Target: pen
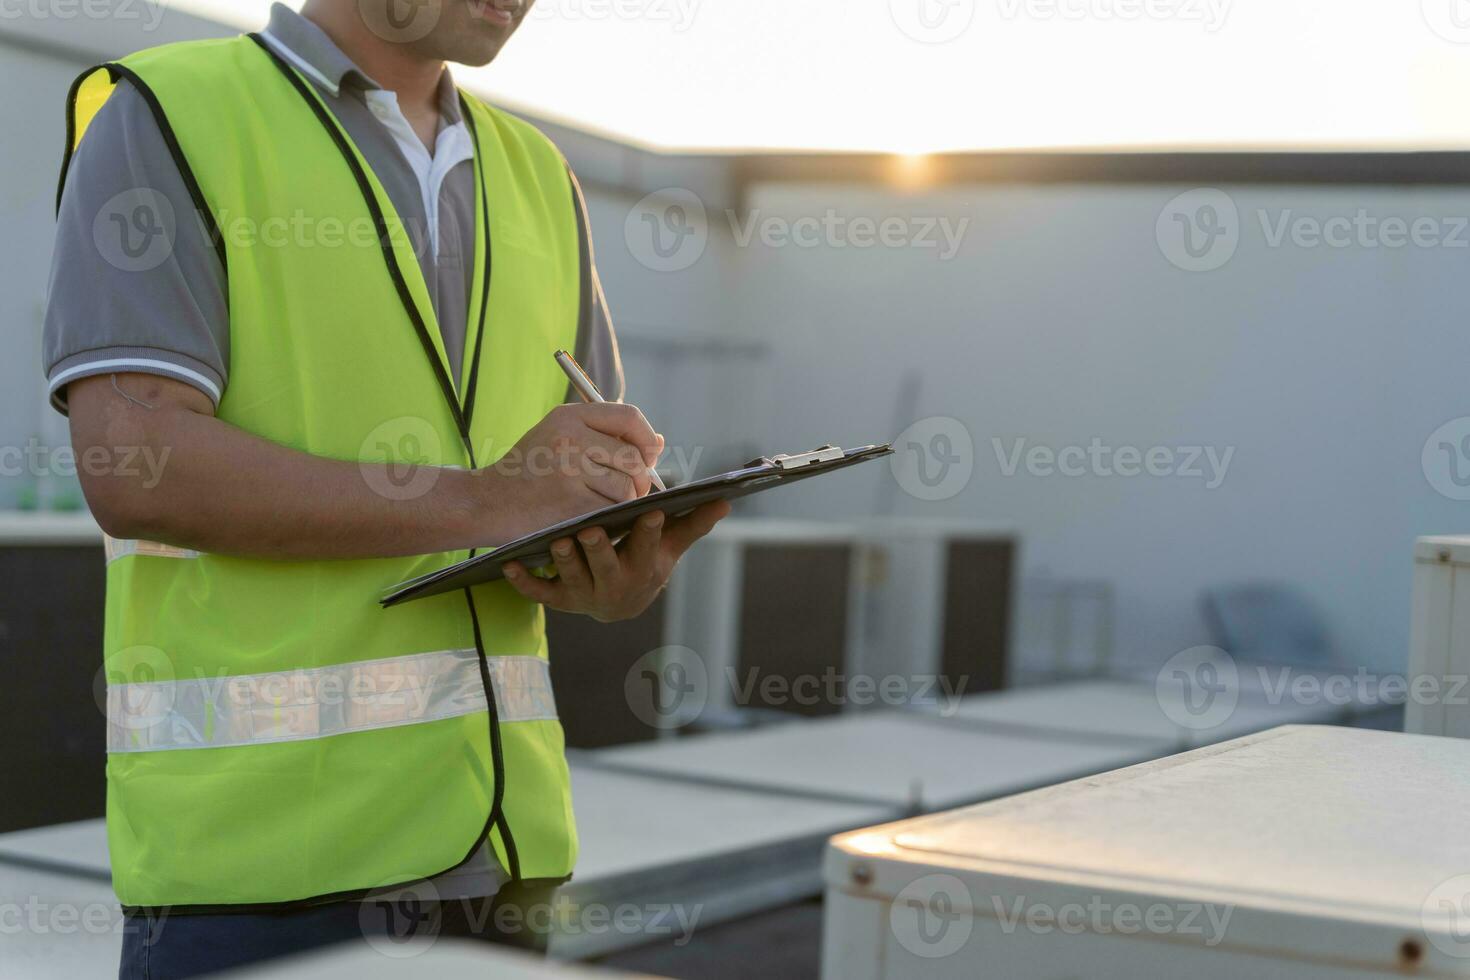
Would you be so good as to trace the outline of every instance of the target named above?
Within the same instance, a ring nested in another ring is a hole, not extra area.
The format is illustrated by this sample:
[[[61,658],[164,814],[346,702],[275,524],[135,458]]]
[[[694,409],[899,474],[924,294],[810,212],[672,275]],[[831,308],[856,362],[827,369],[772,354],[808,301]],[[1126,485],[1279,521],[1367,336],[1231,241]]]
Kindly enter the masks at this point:
[[[606,400],[593,382],[570,353],[565,350],[557,350],[553,356],[585,403],[604,403]],[[654,468],[650,467],[648,471],[651,482],[660,492],[667,489]]]

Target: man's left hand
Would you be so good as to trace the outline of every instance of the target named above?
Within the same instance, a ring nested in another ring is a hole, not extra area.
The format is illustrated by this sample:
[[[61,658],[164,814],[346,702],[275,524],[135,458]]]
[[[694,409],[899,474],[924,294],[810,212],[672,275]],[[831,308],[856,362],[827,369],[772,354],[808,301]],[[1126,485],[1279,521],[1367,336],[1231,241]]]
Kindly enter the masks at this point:
[[[619,547],[615,547],[601,528],[582,530],[575,542],[569,537],[553,542],[551,551],[558,578],[553,581],[532,576],[518,561],[505,564],[505,578],[521,595],[554,609],[589,615],[603,623],[632,618],[643,612],[663,589],[682,554],[731,512],[729,502],[719,501],[703,505],[685,516],[667,522],[661,511],[642,515]]]

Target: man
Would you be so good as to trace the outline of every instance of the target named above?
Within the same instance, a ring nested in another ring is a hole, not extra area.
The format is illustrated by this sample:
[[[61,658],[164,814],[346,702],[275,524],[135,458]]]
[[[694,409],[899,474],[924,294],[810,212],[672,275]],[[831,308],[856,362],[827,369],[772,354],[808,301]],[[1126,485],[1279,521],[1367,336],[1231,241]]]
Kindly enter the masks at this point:
[[[541,604],[609,620],[638,615],[654,598],[683,552],[729,510],[715,503],[675,521],[648,514],[618,548],[597,530],[554,545],[555,579],[512,564],[504,581],[383,610],[373,601],[389,586],[557,521],[644,493],[664,441],[633,406],[573,404],[552,352],[573,348],[608,395],[623,391],[617,350],[596,276],[580,192],[556,149],[535,129],[456,90],[443,63],[488,64],[525,17],[529,2],[450,0],[419,5],[405,22],[386,0],[308,0],[300,15],[278,4],[260,35],[155,48],[85,73],[72,88],[45,346],[51,391],[83,460],[149,453],[164,464],[157,480],[125,465],[84,467],[83,490],[107,537],[108,825],[114,885],[128,915],[122,976],[189,976],[384,929],[400,934],[425,911],[436,927],[518,942],[489,903],[529,902],[569,876],[577,852],[562,736],[549,686]]]

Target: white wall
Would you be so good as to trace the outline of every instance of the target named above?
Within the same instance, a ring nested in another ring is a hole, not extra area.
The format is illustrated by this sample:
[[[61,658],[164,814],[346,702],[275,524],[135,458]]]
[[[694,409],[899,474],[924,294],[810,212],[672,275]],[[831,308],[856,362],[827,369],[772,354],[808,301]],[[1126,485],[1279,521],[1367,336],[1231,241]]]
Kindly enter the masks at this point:
[[[737,250],[726,225],[709,226],[702,256],[689,268],[675,272],[658,272],[643,264],[631,249],[624,228],[629,213],[638,214],[640,198],[635,193],[585,185],[597,264],[623,353],[628,401],[638,405],[672,446],[663,464],[680,479],[690,473],[709,474],[742,462],[761,451],[754,443],[761,433],[746,433],[730,425],[729,409],[747,398],[748,369],[770,355],[761,351],[740,349],[736,320],[739,310],[733,297],[739,292]]]
[[[0,132],[8,133],[0,159],[0,271],[0,323],[5,327],[0,348],[0,447],[24,447],[33,438],[47,445],[65,440],[65,429],[40,393],[41,359],[40,328],[54,227],[54,194],[64,138],[63,102],[66,89],[78,69],[61,59],[0,45],[0,88],[17,96],[0,102]],[[11,505],[20,493],[23,479],[0,477],[0,507]],[[14,460],[7,456],[2,465],[13,468]]]
[[[761,286],[740,291],[740,329],[773,345],[774,404],[740,412],[776,446],[884,440],[918,417],[952,416],[974,437],[974,478],[957,497],[933,504],[897,493],[897,513],[977,516],[1015,523],[1022,530],[1028,569],[1113,580],[1119,590],[1119,657],[1155,661],[1207,640],[1195,606],[1200,588],[1231,579],[1265,577],[1297,583],[1323,605],[1345,654],[1384,669],[1403,665],[1407,635],[1411,540],[1415,535],[1464,527],[1467,507],[1432,490],[1420,464],[1425,440],[1442,422],[1469,414],[1469,233],[1459,233],[1460,248],[1269,247],[1256,217],[1355,215],[1470,216],[1470,190],[1375,187],[1228,187],[1243,222],[1237,253],[1217,271],[1186,273],[1167,262],[1155,238],[1155,218],[1182,186],[970,186],[925,197],[828,186],[764,186],[749,201],[762,216],[792,219],[838,207],[845,215],[972,218],[959,255],[945,263],[930,249],[747,247],[736,250],[740,280]],[[1218,490],[1183,478],[1003,475],[990,440],[1019,438],[1058,448],[1099,438],[1107,445],[1235,447],[1235,455]],[[768,499],[794,515],[860,515],[873,507],[889,474],[872,470]],[[912,418],[894,418],[900,378],[917,371],[923,387]]]

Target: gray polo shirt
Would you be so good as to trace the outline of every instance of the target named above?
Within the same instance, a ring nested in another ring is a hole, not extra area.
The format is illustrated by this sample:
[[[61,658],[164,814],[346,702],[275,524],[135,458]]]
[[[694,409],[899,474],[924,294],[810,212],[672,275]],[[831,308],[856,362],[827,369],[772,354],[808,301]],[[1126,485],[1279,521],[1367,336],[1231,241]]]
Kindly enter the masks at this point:
[[[191,383],[218,404],[229,377],[229,323],[225,272],[195,213],[184,180],[143,97],[124,79],[93,120],[70,164],[61,198],[44,331],[43,356],[53,404],[65,413],[65,385],[84,376],[122,372],[155,373]],[[451,362],[451,378],[459,379],[473,273],[475,223],[473,162],[467,155],[435,176],[437,195],[406,155],[394,97],[359,69],[316,25],[278,2],[263,37],[312,82],[375,172],[410,235]],[[583,288],[589,292],[577,344],[578,357],[607,397],[621,399],[623,382],[616,341],[595,269],[581,193],[571,174],[583,259]],[[175,219],[162,223],[170,246],[161,260],[119,261],[117,237],[136,219],[137,204],[165,200]],[[454,85],[447,69],[440,82],[438,151],[470,144]]]
[[[91,123],[69,166],[60,205],[45,324],[44,358],[54,406],[65,413],[65,384],[86,376],[125,372],[156,373],[193,384],[217,403],[229,380],[229,325],[226,278],[217,253],[197,220],[185,183],[141,94],[123,79]],[[319,28],[290,9],[276,3],[264,36],[278,54],[298,67],[316,87],[374,171],[409,231],[457,379],[467,326],[475,231],[473,162],[467,157],[438,174],[438,197],[428,198],[422,163],[417,171],[391,129],[393,98],[354,65]],[[582,284],[592,302],[584,303],[577,346],[579,358],[607,397],[621,399],[624,385],[616,342],[596,275],[580,189],[568,173],[576,204],[583,261]],[[165,223],[170,245],[161,261],[119,259],[116,222],[137,221],[136,204],[156,199],[165,198],[177,220]],[[432,880],[440,898],[494,895],[503,875],[484,845],[466,865]],[[438,150],[457,145],[453,127],[465,128],[455,89],[447,71],[440,82]]]

